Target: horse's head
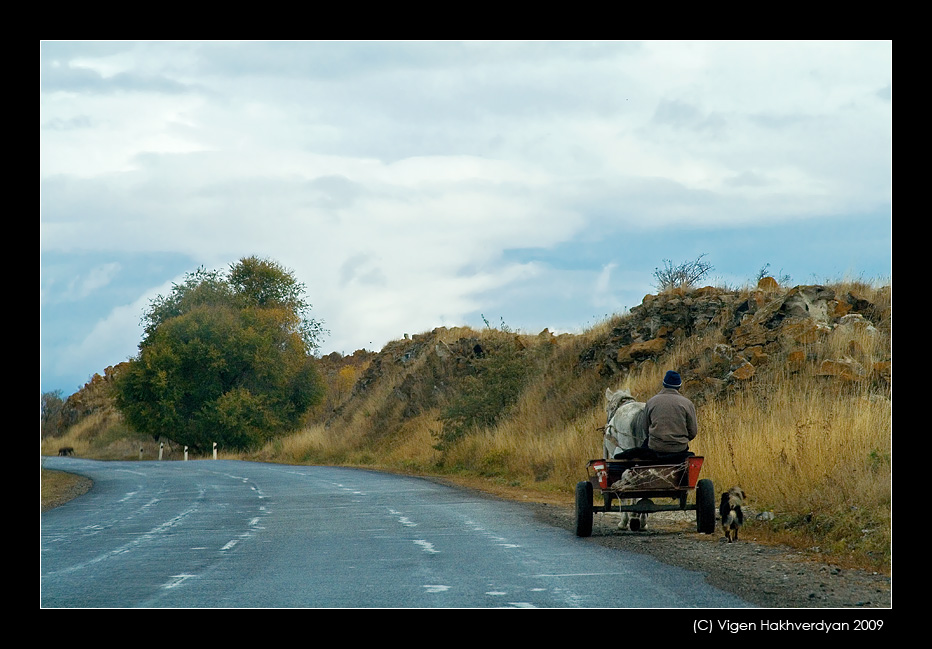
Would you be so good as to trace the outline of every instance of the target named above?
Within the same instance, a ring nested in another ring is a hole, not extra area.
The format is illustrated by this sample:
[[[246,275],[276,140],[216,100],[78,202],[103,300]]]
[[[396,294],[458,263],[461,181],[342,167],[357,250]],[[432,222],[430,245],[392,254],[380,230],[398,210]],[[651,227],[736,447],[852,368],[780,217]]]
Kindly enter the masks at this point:
[[[607,421],[610,421],[612,417],[622,403],[628,400],[633,400],[633,397],[629,389],[620,389],[616,391],[606,388],[605,394],[606,400],[606,407]]]

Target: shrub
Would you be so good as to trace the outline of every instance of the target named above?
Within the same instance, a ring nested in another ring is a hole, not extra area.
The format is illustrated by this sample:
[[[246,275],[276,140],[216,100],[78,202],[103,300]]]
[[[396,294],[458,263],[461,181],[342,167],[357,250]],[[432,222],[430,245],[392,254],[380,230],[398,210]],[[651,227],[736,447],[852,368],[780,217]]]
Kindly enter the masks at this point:
[[[685,262],[675,265],[669,260],[664,260],[663,268],[655,269],[653,275],[657,282],[655,286],[660,292],[675,290],[687,290],[695,287],[696,283],[704,277],[713,269],[712,265],[702,261],[705,252],[694,260]]]

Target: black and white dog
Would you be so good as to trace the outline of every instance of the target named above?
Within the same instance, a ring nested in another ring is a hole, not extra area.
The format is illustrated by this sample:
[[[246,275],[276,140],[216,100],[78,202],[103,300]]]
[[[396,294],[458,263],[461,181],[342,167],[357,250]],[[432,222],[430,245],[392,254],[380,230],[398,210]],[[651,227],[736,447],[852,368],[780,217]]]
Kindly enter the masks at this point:
[[[746,497],[745,493],[741,487],[735,486],[722,494],[719,512],[721,517],[721,522],[726,538],[729,543],[737,541],[738,535],[738,529],[743,523],[743,518],[742,505]]]

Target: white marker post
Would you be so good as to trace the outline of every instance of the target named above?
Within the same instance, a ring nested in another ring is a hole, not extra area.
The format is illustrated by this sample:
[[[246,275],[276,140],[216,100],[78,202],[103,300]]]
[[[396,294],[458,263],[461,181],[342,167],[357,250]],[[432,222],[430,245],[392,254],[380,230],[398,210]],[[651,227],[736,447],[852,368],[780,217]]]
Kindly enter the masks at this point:
[[[163,451],[164,443],[160,442],[158,458],[160,462],[163,458]]]
[[[188,461],[188,448],[186,445],[184,448],[184,461]]]
[[[217,444],[215,441],[213,444],[213,459],[216,460],[217,458]]]

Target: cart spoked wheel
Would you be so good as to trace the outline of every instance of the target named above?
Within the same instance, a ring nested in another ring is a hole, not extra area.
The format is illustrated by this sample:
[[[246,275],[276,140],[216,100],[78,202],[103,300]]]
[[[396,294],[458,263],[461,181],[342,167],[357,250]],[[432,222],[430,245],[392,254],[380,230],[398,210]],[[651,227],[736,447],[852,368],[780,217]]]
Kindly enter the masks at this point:
[[[591,535],[593,522],[593,487],[591,483],[587,481],[577,483],[575,492],[576,498],[576,535],[580,537],[587,537]]]
[[[697,532],[705,534],[710,534],[714,533],[715,525],[715,497],[713,484],[711,480],[707,479],[701,479],[696,485],[696,504]]]

